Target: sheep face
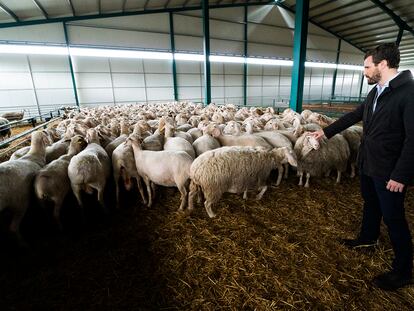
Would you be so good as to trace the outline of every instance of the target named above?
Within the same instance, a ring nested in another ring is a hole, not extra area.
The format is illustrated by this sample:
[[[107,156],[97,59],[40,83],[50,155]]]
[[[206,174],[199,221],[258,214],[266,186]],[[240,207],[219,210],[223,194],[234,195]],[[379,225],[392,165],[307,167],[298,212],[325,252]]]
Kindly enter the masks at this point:
[[[69,152],[72,151],[76,152],[74,153],[78,153],[81,151],[86,148],[87,144],[86,139],[79,135],[74,135],[76,136],[72,137],[69,147]]]

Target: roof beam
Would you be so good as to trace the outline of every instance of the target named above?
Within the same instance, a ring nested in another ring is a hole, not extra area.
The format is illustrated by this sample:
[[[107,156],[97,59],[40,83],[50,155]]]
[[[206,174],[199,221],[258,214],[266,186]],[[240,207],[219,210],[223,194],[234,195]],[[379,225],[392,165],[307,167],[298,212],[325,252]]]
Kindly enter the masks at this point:
[[[124,16],[135,16],[139,15],[152,14],[174,12],[181,12],[195,10],[201,10],[201,5],[195,5],[197,6],[181,7],[177,8],[157,9],[144,10],[142,9],[134,11],[121,12],[98,14],[94,14],[77,16],[73,16],[44,19],[31,20],[14,22],[4,23],[0,23],[0,29],[14,27],[19,26],[23,26],[43,24],[61,22],[67,22],[74,21],[95,19],[102,18],[110,18]],[[209,7],[210,9],[221,8],[227,8],[249,6],[265,5],[274,3],[274,0],[267,0],[262,2],[258,1],[251,2],[247,3],[225,4],[219,5],[210,5]]]
[[[324,23],[328,23],[332,21],[339,20],[345,17],[351,16],[356,14],[357,13],[355,12],[351,12],[344,14],[329,18],[325,20],[322,20],[319,22]],[[368,7],[360,10],[358,13],[364,12],[372,9],[376,7],[374,6],[370,7]],[[328,27],[332,27],[332,24],[331,26]],[[362,17],[358,18],[361,19],[361,18]],[[347,20],[346,22],[348,22]]]
[[[394,20],[394,21],[399,27],[412,32],[414,35],[414,30],[410,27],[409,27],[407,23],[401,19],[398,15],[394,13],[394,11],[387,7],[382,1],[378,0],[369,0],[372,2],[377,6],[384,12]]]
[[[330,10],[320,13],[316,15],[312,16],[312,18],[317,18],[334,12],[348,7],[351,6],[355,5],[362,2],[360,0],[356,0],[348,3],[341,6],[339,6]]]
[[[101,0],[99,0],[97,1],[98,7],[98,13],[100,16],[101,12]]]
[[[321,8],[322,7],[328,4],[335,2],[337,0],[328,0],[312,7],[310,7],[309,11],[310,11]]]
[[[322,25],[318,22],[313,20],[313,18],[309,18],[308,21],[324,30],[329,33],[342,40],[348,43],[353,46],[359,50],[366,52],[362,48],[356,45],[349,40],[340,35],[339,34],[334,32],[326,27]],[[286,10],[295,14],[295,11],[282,3],[275,3],[273,0],[272,2]]]
[[[398,29],[398,27],[394,24],[391,25],[379,28],[361,32],[357,33],[355,32],[352,34],[347,34],[346,37],[353,41],[356,40],[364,39],[379,35],[383,35],[387,32],[393,31],[397,31]],[[392,27],[393,29],[388,29]],[[355,36],[353,38],[353,35],[357,35]],[[366,33],[371,32],[368,34]]]
[[[125,12],[125,8],[127,0],[123,0],[122,7],[122,12]]]
[[[71,0],[67,0],[67,2],[69,5],[71,9],[72,15],[75,16],[76,16],[75,11],[73,4]]]
[[[369,22],[361,24],[354,25],[351,27],[346,28],[341,30],[335,30],[338,32],[346,36],[349,36],[360,33],[364,33],[370,31],[378,29],[380,27],[385,27],[394,26],[396,25],[392,22],[389,24],[379,26],[378,23],[386,22],[388,21],[384,21],[373,24],[372,22]],[[364,27],[362,31],[360,30],[355,31],[345,34],[347,31],[361,28]],[[371,26],[374,28],[368,28],[368,29],[364,26]]]
[[[354,22],[358,22],[362,20],[361,17],[355,17],[357,18],[347,20],[345,21],[341,21],[340,23],[334,24],[329,25],[330,28],[341,27],[339,26],[349,25],[349,24]],[[370,14],[368,18],[367,16],[366,19],[369,19],[375,17],[382,16],[383,14],[383,12],[378,12],[374,14]],[[375,8],[375,6],[373,6],[368,9],[370,10]],[[368,10],[364,10],[365,13]]]
[[[361,41],[356,41],[355,44],[361,44],[373,42],[386,40],[391,39],[395,40],[396,36],[394,33],[392,34],[384,35],[383,37],[379,38],[373,38]],[[373,37],[376,35],[372,36]]]
[[[45,18],[48,19],[48,14],[41,4],[37,1],[39,0],[32,0],[36,6],[42,13]]]
[[[9,15],[17,22],[19,22],[20,21],[16,14],[5,5],[2,3],[0,3],[0,9],[2,10]]]

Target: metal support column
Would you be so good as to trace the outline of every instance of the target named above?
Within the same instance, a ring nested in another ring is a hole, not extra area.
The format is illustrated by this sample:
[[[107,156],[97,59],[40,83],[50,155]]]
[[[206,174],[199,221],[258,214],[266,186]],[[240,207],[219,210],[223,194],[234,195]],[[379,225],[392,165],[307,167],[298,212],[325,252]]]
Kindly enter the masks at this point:
[[[29,71],[31,78],[32,85],[34,93],[34,97],[36,102],[37,107],[39,116],[40,116],[40,120],[42,120],[41,113],[41,111],[39,103],[36,89],[33,76],[32,71],[30,60],[28,54],[26,57],[28,65]]]
[[[209,58],[210,54],[210,43],[209,20],[209,0],[202,0],[202,4],[203,26],[203,32],[204,54],[204,77],[205,97],[204,95],[205,104],[207,105],[211,103],[211,83],[210,66],[210,62]]]
[[[69,52],[68,57],[69,65],[70,69],[73,87],[75,98],[76,104],[79,110],[80,108],[79,101],[78,97],[76,84],[72,61],[70,53]],[[69,51],[69,42],[68,38],[67,29],[66,23],[63,23],[64,32],[66,45],[68,49],[68,53]]]
[[[243,92],[244,106],[248,105],[247,104],[247,67],[248,47],[248,20],[248,7],[244,5],[244,61],[243,68],[244,66],[243,85]]]
[[[364,74],[362,73],[360,77],[361,81],[360,79],[359,95],[359,102],[361,101],[362,91],[364,78]]]
[[[399,28],[399,32],[396,40],[396,45],[399,46],[402,39],[403,33],[404,33],[404,29],[403,28]]]
[[[293,56],[294,62],[292,70],[292,78],[290,100],[290,108],[298,112],[302,111],[303,90],[304,82],[305,68],[306,50],[308,26],[309,0],[297,0],[296,3],[295,26]]]
[[[173,80],[174,100],[178,102],[178,97],[177,78],[176,66],[175,53],[175,46],[174,29],[173,16],[173,12],[170,12],[169,15],[170,31],[170,35],[171,51],[173,56],[172,61],[172,70]]]
[[[332,100],[334,97],[336,85],[337,74],[338,70],[337,67],[336,67],[333,74],[333,79],[331,93],[330,99]],[[339,61],[341,46],[341,44],[342,40],[340,39],[339,38],[337,51],[336,58],[336,63],[335,61],[336,66],[338,65]]]

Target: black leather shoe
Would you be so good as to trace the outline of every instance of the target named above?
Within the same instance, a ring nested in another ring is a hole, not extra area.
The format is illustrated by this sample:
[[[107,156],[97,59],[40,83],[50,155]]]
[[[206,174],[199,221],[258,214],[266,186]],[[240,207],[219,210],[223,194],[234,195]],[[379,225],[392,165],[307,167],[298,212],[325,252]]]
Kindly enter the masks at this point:
[[[377,242],[378,241],[369,241],[358,238],[356,239],[342,239],[341,242],[343,245],[351,249],[365,248],[366,249],[373,249],[378,245]]]
[[[412,280],[411,276],[406,276],[392,270],[383,274],[376,276],[373,280],[374,285],[379,288],[385,290],[392,291],[403,287],[412,284]]]

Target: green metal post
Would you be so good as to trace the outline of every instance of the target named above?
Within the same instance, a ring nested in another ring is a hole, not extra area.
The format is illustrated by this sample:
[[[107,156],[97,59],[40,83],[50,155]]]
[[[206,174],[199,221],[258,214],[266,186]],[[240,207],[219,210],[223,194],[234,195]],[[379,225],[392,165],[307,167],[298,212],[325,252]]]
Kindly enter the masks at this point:
[[[290,100],[290,108],[298,112],[302,111],[303,90],[304,82],[305,68],[306,50],[308,27],[309,0],[298,0],[296,3],[295,26],[294,37],[293,58],[294,62],[292,70],[292,78]]]
[[[248,105],[247,104],[247,62],[248,52],[248,25],[248,7],[244,6],[244,55],[244,65],[243,88],[243,92],[244,106]]]
[[[364,74],[362,72],[361,77],[360,83],[359,94],[359,102],[361,101],[362,91],[364,78]]]
[[[338,70],[337,67],[336,67],[333,74],[333,79],[331,93],[330,99],[332,100],[334,97],[336,85],[337,73]],[[338,44],[336,59],[336,60],[335,64],[338,65],[339,61],[341,46],[341,39],[339,39]]]
[[[69,53],[68,58],[71,75],[73,87],[75,98],[76,104],[78,108],[79,110],[80,108],[79,101],[78,97],[76,84],[75,77],[73,69],[72,59],[71,58],[70,53]],[[66,45],[69,51],[69,43],[67,29],[66,23],[63,23],[64,32]]]
[[[400,28],[399,31],[396,42],[396,45],[399,46],[402,39],[403,33],[404,33],[404,29],[402,28]]]
[[[172,68],[173,82],[174,96],[174,100],[178,102],[178,97],[177,78],[176,64],[175,55],[175,46],[174,29],[173,16],[173,12],[169,12],[170,32],[170,37],[172,56],[173,54],[172,63]]]
[[[202,4],[203,26],[203,31],[204,53],[204,79],[205,95],[204,97],[205,101],[206,106],[211,103],[211,83],[210,66],[210,62],[209,58],[210,54],[210,43],[209,20],[209,4],[208,0],[202,0]]]

